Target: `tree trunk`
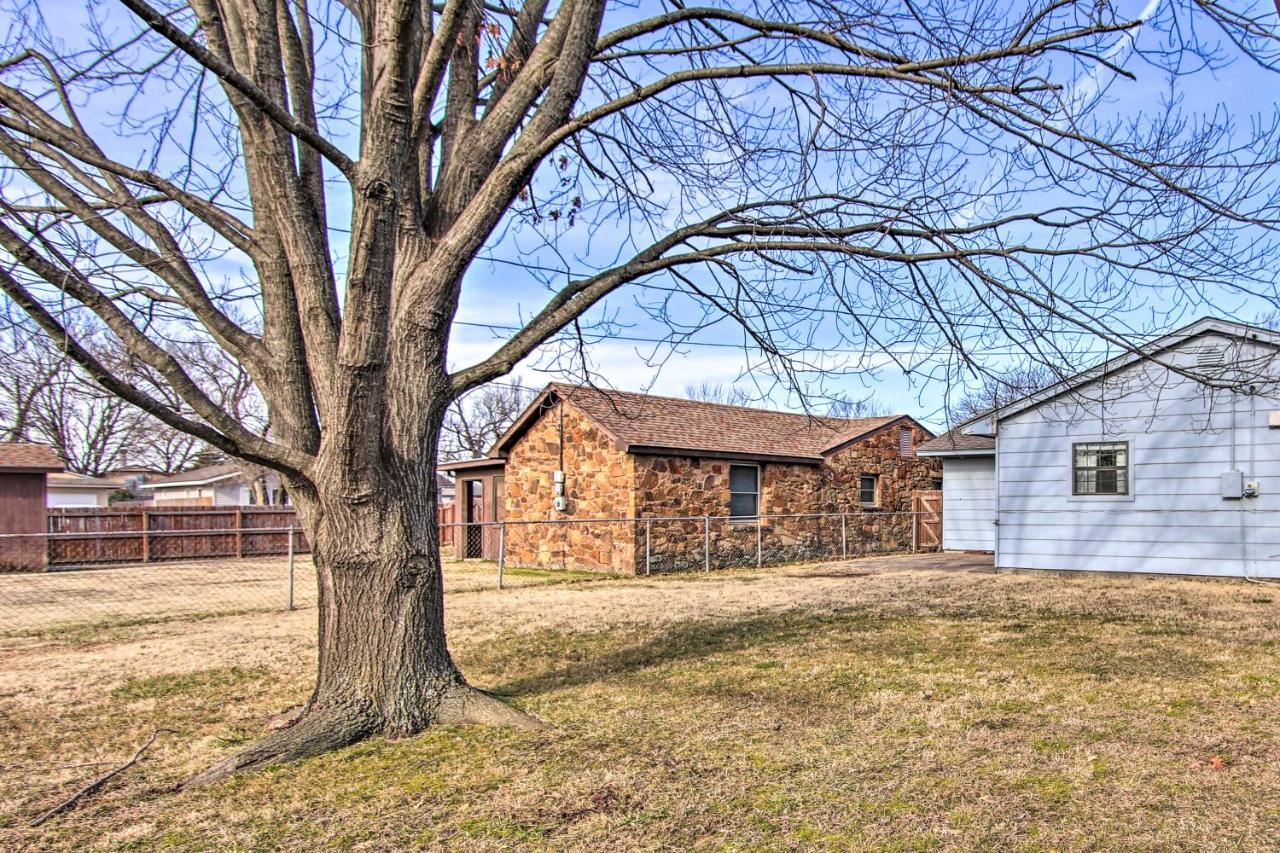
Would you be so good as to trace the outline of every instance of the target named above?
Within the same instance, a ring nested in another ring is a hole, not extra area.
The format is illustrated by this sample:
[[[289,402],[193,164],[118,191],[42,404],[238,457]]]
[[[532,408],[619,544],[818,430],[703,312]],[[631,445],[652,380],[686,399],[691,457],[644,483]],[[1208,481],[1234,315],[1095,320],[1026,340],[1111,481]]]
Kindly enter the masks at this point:
[[[314,499],[302,491],[297,507],[312,544],[319,591],[319,656],[316,686],[308,703],[294,724],[191,778],[186,787],[210,784],[238,771],[311,756],[352,744],[370,736],[407,737],[435,724],[477,723],[526,727],[540,727],[540,721],[468,685],[448,654],[444,621],[442,576],[435,505],[434,464],[413,474],[423,488],[389,487],[376,500]]]

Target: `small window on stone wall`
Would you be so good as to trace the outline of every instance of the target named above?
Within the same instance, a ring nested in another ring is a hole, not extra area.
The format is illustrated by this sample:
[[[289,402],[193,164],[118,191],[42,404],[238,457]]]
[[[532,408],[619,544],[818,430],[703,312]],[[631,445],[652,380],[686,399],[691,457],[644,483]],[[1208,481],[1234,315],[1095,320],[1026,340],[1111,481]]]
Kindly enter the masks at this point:
[[[755,518],[759,513],[759,468],[754,465],[731,465],[729,469],[730,481],[730,516],[734,518]]]
[[[878,506],[879,500],[878,482],[879,478],[877,475],[861,475],[860,479],[859,500],[863,506]]]

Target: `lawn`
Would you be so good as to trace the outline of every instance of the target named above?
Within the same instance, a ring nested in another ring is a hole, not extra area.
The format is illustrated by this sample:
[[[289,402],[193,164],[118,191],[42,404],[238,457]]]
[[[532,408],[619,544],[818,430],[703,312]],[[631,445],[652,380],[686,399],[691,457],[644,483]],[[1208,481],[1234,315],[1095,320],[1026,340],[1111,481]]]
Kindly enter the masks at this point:
[[[519,589],[458,591],[448,601],[455,655],[474,683],[498,692],[553,724],[543,732],[444,728],[404,741],[377,740],[309,762],[282,766],[197,792],[171,791],[184,776],[262,734],[271,715],[306,698],[315,611],[241,615],[7,638],[0,642],[0,709],[4,713],[0,846],[63,848],[349,848],[764,849],[1271,849],[1280,833],[1280,588],[1235,582],[992,573],[972,559],[924,556],[695,576],[549,583],[538,577]],[[163,730],[144,759],[85,805],[30,831],[25,822],[93,776],[124,759],[157,728]]]

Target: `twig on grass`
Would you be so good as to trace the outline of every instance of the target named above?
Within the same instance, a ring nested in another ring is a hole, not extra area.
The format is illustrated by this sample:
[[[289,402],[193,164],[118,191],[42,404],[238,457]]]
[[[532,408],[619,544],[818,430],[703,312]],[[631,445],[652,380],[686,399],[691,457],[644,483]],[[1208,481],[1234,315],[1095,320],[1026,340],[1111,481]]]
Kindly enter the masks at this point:
[[[155,741],[160,733],[171,730],[164,729],[156,729],[138,749],[129,761],[100,776],[79,790],[74,794],[38,816],[30,823],[30,827],[35,828],[40,826],[52,818],[68,810],[96,792],[108,781],[136,764],[147,750]]]

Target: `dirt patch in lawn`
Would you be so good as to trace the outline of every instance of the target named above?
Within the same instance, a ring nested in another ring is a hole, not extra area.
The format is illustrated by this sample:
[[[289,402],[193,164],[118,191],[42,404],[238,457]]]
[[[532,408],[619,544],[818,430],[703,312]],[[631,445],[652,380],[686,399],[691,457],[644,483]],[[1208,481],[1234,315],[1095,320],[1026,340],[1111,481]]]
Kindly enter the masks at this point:
[[[471,678],[555,724],[542,733],[450,728],[395,743],[380,739],[309,762],[277,768],[200,792],[170,793],[169,785],[263,733],[271,714],[305,699],[313,666],[314,610],[149,624],[0,640],[0,711],[3,715],[0,845],[7,847],[402,847],[635,849],[660,847],[1105,848],[1267,847],[1280,832],[1279,597],[1272,588],[1229,582],[990,573],[979,558],[885,558],[775,570],[596,581],[455,592],[446,603],[455,655]],[[155,728],[167,728],[142,763],[88,804],[32,832],[24,822],[112,763],[126,758]]]

